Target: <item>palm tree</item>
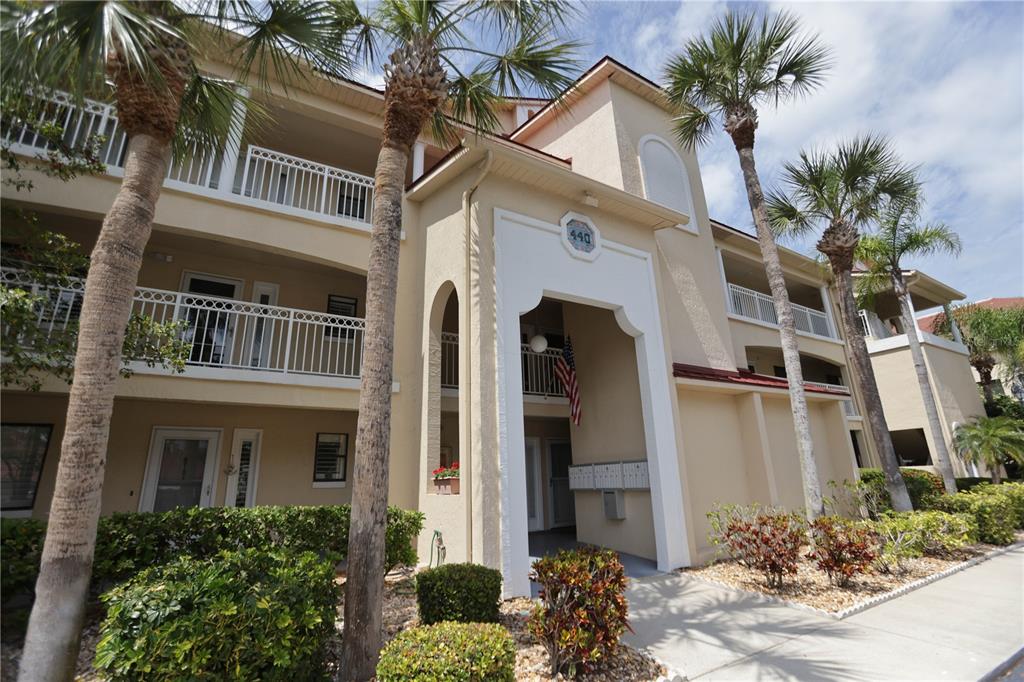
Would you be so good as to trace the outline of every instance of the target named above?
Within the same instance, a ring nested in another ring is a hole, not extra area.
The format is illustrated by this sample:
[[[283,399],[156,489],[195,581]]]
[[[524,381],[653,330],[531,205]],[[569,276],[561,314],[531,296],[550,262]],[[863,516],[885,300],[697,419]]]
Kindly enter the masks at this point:
[[[782,183],[788,193],[776,192],[768,197],[768,214],[774,230],[782,234],[797,236],[820,231],[817,249],[827,258],[835,281],[844,333],[854,368],[853,376],[865,405],[870,431],[884,471],[886,487],[896,511],[912,510],[911,501],[901,474],[884,413],[872,366],[858,318],[859,312],[855,301],[852,273],[861,229],[877,218],[883,201],[887,197],[906,198],[918,191],[914,171],[900,163],[886,140],[866,135],[844,142],[832,151],[801,152],[799,162],[784,165]]]
[[[910,300],[910,295],[902,268],[902,260],[908,256],[924,256],[936,254],[960,254],[961,243],[957,234],[944,224],[921,224],[920,219],[920,200],[912,199],[908,201],[890,201],[883,212],[877,233],[865,237],[860,244],[857,258],[869,268],[859,285],[870,294],[880,286],[891,287],[899,301],[902,324],[907,333],[908,342],[935,450],[935,465],[942,477],[948,494],[957,493],[955,477],[925,359],[917,333],[917,326]]]
[[[230,113],[241,96],[235,86],[253,76],[261,88],[271,66],[281,77],[300,74],[308,66],[338,72],[346,67],[345,31],[330,3],[254,2],[217,3],[212,0],[192,3],[84,1],[80,2],[3,3],[0,16],[1,76],[6,92],[21,93],[27,106],[40,106],[38,96],[61,87],[80,103],[85,96],[111,95],[128,139],[122,182],[92,252],[85,287],[66,425],[38,581],[19,674],[19,680],[70,680],[74,673],[95,544],[115,383],[121,366],[122,346],[138,275],[168,163],[185,148],[213,150],[231,134]],[[237,81],[209,77],[199,70],[200,44],[227,51],[236,59]]]
[[[385,77],[384,127],[376,171],[370,253],[367,271],[366,343],[363,354],[348,558],[348,576],[344,615],[345,633],[340,671],[341,679],[364,680],[373,676],[381,644],[385,521],[387,499],[394,323],[403,197],[407,165],[412,147],[428,124],[438,141],[455,142],[458,129],[493,130],[498,126],[495,105],[504,97],[525,95],[529,87],[534,93],[554,98],[570,85],[577,65],[573,56],[579,44],[561,39],[556,33],[576,13],[567,3],[499,0],[455,1],[384,0],[362,17],[352,3],[353,21],[362,27],[358,37],[363,56],[373,66],[383,45],[391,52],[382,66]]]
[[[956,429],[953,440],[953,445],[957,452],[966,462],[984,465],[990,472],[992,483],[999,484],[1001,479],[1001,466],[1011,459],[1020,465],[1024,465],[1024,424],[1019,420],[1004,416],[998,417],[981,417],[969,423],[961,425]]]
[[[793,314],[776,245],[766,214],[764,197],[753,154],[759,105],[772,105],[807,94],[819,86],[830,66],[829,51],[813,36],[802,36],[798,20],[788,13],[768,13],[759,19],[755,13],[740,14],[729,11],[713,25],[709,34],[691,39],[680,54],[670,59],[665,70],[668,98],[680,110],[673,123],[679,143],[691,148],[710,142],[716,122],[720,122],[736,148],[760,247],[779,323],[782,350],[787,376],[807,512],[811,519],[823,513],[822,496],[818,479]]]
[[[993,370],[998,363],[1005,367],[1005,375],[1011,379],[1024,375],[1024,306],[1001,308],[991,308],[974,304],[966,304],[952,308],[952,321],[944,312],[937,316],[934,326],[937,332],[951,335],[954,321],[969,352],[969,361],[978,373],[987,406],[994,402],[993,383]]]

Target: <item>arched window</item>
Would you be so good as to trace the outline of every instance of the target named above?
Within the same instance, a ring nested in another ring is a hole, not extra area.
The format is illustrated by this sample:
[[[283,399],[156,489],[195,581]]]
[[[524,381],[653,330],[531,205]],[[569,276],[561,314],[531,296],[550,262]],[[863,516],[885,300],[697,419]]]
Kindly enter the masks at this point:
[[[669,143],[656,135],[647,135],[640,140],[639,149],[642,175],[646,198],[650,200],[686,214],[691,217],[691,224],[695,226],[695,219],[688,175],[684,164],[679,156]]]

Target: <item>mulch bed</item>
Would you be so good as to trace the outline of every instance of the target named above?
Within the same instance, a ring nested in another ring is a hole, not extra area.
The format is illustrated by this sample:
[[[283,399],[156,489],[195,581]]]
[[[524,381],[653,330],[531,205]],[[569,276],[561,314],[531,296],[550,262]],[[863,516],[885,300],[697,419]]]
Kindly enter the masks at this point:
[[[565,679],[560,675],[553,678],[550,674],[550,657],[527,628],[528,615],[537,601],[524,598],[504,600],[500,607],[500,623],[510,631],[517,646],[515,679],[527,682],[536,682]],[[414,585],[413,570],[392,572],[385,580],[383,615],[384,641],[388,641],[402,630],[419,625]],[[665,668],[649,655],[622,644],[601,668],[588,675],[581,675],[576,679],[593,682],[651,682],[665,674]],[[339,604],[339,619],[336,624],[339,634],[331,642],[329,661],[332,671],[340,658],[342,621],[344,601],[343,596]],[[338,581],[343,585],[344,579]]]
[[[766,586],[763,575],[732,560],[723,560],[702,567],[681,569],[681,573],[729,587],[776,597],[833,613],[837,613],[908,584],[954,567],[972,558],[987,554],[1002,548],[993,545],[977,544],[945,557],[924,557],[907,560],[905,573],[887,573],[878,571],[855,577],[849,585],[841,588],[831,585],[825,573],[818,570],[812,562],[801,558],[796,576],[787,576],[781,589]],[[1016,541],[1024,540],[1024,532],[1017,532]]]

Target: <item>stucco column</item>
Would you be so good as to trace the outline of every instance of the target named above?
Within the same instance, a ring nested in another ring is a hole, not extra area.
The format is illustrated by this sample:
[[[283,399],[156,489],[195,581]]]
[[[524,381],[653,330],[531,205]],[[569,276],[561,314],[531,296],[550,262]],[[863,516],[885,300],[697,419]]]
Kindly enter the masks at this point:
[[[715,249],[716,261],[725,298],[726,313],[733,313],[732,302],[724,266],[724,260],[722,252],[720,248],[716,246]]]
[[[233,186],[239,159],[241,142],[245,124],[247,109],[245,102],[238,99],[234,104],[228,137],[225,142],[225,147],[221,162],[218,184],[218,193],[228,196],[233,194]],[[237,90],[242,97],[248,97],[249,93],[247,88],[241,87]]]
[[[824,312],[826,316],[829,329],[832,338],[839,339],[840,337],[833,313],[833,309],[828,291],[828,287],[823,285],[819,289]]]

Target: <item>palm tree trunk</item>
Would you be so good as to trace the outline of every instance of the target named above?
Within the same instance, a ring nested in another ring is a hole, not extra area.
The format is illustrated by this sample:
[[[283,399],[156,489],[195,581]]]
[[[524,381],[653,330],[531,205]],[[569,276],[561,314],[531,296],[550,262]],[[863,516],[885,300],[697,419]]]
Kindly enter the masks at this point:
[[[94,554],[115,386],[122,360],[122,346],[145,246],[149,239],[155,208],[171,156],[171,145],[150,135],[140,134],[130,137],[121,187],[104,222],[91,257],[80,318],[73,382],[70,392],[66,425],[36,591],[19,672],[19,682],[71,680],[74,675]]]
[[[994,362],[990,356],[985,356],[975,360],[973,364],[979,376],[979,380],[983,393],[986,407],[994,402],[994,392],[992,384],[992,371],[994,366]]]
[[[894,288],[900,305],[902,322],[907,335],[910,351],[935,449],[935,466],[940,472],[947,494],[955,494],[957,490],[954,473],[952,469],[949,451],[946,443],[923,352],[918,338],[916,322],[913,316],[909,300],[909,294],[900,269],[893,269],[892,276]]]
[[[893,509],[897,511],[912,511],[912,504],[905,483],[900,472],[898,459],[895,453],[866,344],[858,318],[858,310],[853,292],[852,274],[850,268],[833,266],[845,338],[854,368],[853,376],[864,404],[872,438],[885,476],[885,487],[890,497]]]
[[[749,145],[736,144],[749,202],[766,271],[779,323],[782,350],[787,376],[807,514],[808,518],[812,520],[824,512],[823,501],[818,478],[801,367],[793,313],[776,244],[768,223],[763,192],[755,166],[752,139]]]

